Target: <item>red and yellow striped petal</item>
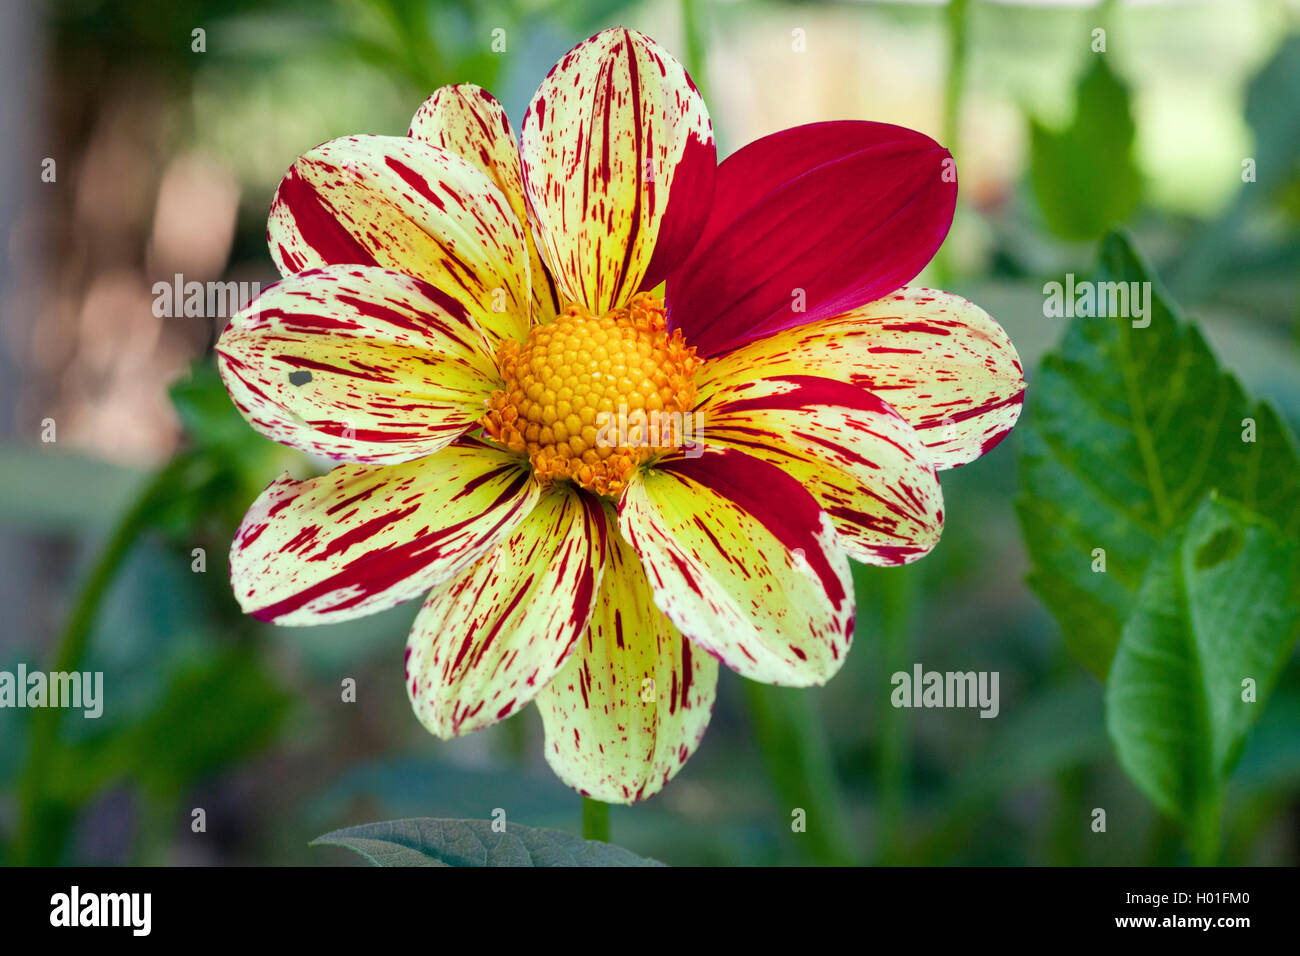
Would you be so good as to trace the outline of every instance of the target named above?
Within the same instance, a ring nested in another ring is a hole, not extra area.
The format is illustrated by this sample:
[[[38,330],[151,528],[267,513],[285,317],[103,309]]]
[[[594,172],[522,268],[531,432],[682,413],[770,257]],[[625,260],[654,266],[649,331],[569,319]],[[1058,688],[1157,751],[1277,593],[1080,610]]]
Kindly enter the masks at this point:
[[[600,503],[568,486],[556,486],[542,496],[535,509],[504,541],[467,570],[430,594],[412,628],[407,647],[406,686],[417,716],[429,731],[444,739],[476,730],[507,718],[533,699],[564,665],[586,627],[598,594],[607,548],[607,522]]]
[[[254,428],[275,441],[327,457],[360,462],[402,462],[432,454],[472,428],[500,379],[481,328],[462,304],[420,279],[375,267],[335,266],[292,275],[270,287],[250,306],[233,317],[217,344],[217,364],[234,403]]]
[[[538,241],[561,294],[599,314],[626,303],[636,291],[656,286],[689,253],[705,221],[712,198],[716,153],[706,105],[679,62],[653,40],[633,30],[609,29],[585,41],[566,54],[542,83],[524,116],[521,143],[524,185]]]
[[[837,378],[865,388],[890,404],[918,431],[938,469],[969,463],[997,445],[1009,432],[1021,412],[1025,382],[1018,354],[1004,330],[978,306],[950,293],[910,287],[835,318],[784,331],[746,345],[709,363],[701,390],[704,394],[717,385],[780,375],[803,374]]]
[[[549,274],[537,251],[528,223],[517,140],[504,108],[490,93],[473,84],[456,84],[439,88],[421,106],[412,120],[408,135],[414,138],[457,154],[485,173],[506,198],[523,228],[529,255],[532,295],[532,319],[534,323],[549,321],[559,311],[559,298]]]
[[[877,565],[899,565],[919,559],[938,543],[943,523],[943,498],[936,471],[917,433],[893,408],[865,390],[843,382],[803,375],[791,375],[715,386],[708,399],[696,408],[700,437],[706,445],[724,444],[776,465],[799,481],[833,522],[841,546],[856,560]]]
[[[654,596],[636,552],[617,534],[611,536],[608,562],[590,624],[564,668],[536,699],[545,727],[545,755],[554,772],[570,787],[604,802],[630,804],[654,795],[677,773],[702,740],[711,715],[719,670],[715,658],[693,646],[654,605]]]
[[[505,536],[528,515],[541,494],[524,461],[480,443],[466,443],[417,461],[388,466],[342,465],[322,477],[297,482],[286,475],[271,484],[250,508],[233,540],[230,558],[233,591],[243,610],[264,621],[288,625],[333,623],[380,611],[417,597],[462,570]]]
[[[826,682],[842,665],[853,634],[853,595],[848,562],[828,518],[795,479],[769,463],[731,449],[707,450],[700,456],[667,459],[639,475],[625,490],[619,506],[619,528],[643,561],[659,607],[686,636],[744,676],[767,683],[801,687]]]
[[[332,140],[307,152],[294,163],[277,189],[268,220],[268,242],[273,259],[283,276],[331,264],[377,265],[424,279],[457,300],[477,319],[493,343],[506,335],[523,339],[529,326],[530,276],[523,228],[502,192],[481,171],[455,154],[411,138],[362,135]]]

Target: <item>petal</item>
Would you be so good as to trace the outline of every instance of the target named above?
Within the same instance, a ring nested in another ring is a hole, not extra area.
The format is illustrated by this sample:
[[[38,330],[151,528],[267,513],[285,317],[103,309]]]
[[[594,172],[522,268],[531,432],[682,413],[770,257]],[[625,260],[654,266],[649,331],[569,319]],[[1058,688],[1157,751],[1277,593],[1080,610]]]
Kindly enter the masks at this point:
[[[493,342],[506,335],[523,339],[528,329],[530,276],[523,229],[505,197],[481,171],[453,153],[410,138],[365,135],[332,140],[305,153],[292,166],[277,189],[268,219],[268,241],[273,259],[283,276],[330,264],[377,265],[423,278],[459,301],[477,319]]]
[[[421,279],[374,267],[335,266],[293,275],[273,285],[245,309],[233,317],[217,344],[217,364],[234,403],[254,428],[275,441],[332,458],[368,462],[402,462],[429,455],[465,433],[484,412],[484,400],[501,384],[483,332],[462,305]]]
[[[667,459],[628,485],[619,505],[619,528],[641,557],[660,608],[686,636],[744,676],[767,683],[800,686],[823,683],[839,669],[850,644],[853,626],[853,596],[848,560],[836,544],[836,533],[815,502],[796,480],[765,461],[728,449],[706,450],[699,457]]]
[[[733,382],[773,375],[810,374],[850,381],[888,401],[920,434],[938,468],[945,469],[971,462],[998,444],[1018,421],[1026,382],[1018,355],[1006,332],[978,306],[950,293],[911,287],[833,319],[783,332],[737,349],[706,366],[712,382]]]
[[[510,532],[532,509],[540,493],[527,468],[516,456],[480,444],[452,447],[419,461],[387,466],[343,465],[321,477],[297,482],[286,475],[271,484],[251,507],[234,538],[230,555],[232,586],[242,609],[261,620],[293,625],[332,623],[380,611],[416,597],[465,568]]]
[[[456,154],[485,173],[506,198],[523,228],[529,255],[534,323],[546,321],[557,315],[560,303],[552,280],[537,251],[528,223],[517,140],[504,108],[490,93],[473,84],[457,84],[439,88],[420,106],[413,119],[407,135]]]
[[[619,535],[613,535],[600,592],[589,626],[564,668],[536,699],[545,726],[545,755],[552,769],[570,787],[604,802],[630,804],[654,795],[677,773],[702,740],[710,718],[716,692],[717,660],[693,646],[654,605],[654,596],[636,553]]]
[[[594,498],[558,484],[542,497],[534,510],[499,546],[466,571],[429,595],[411,631],[407,647],[406,686],[418,718],[430,732],[445,738],[479,729],[509,717],[536,696],[563,666],[586,627],[598,593],[607,547],[607,524],[601,506]]]
[[[718,385],[696,411],[700,438],[705,445],[725,444],[774,464],[798,480],[830,518],[840,537],[839,544],[855,559],[877,565],[899,565],[919,559],[938,543],[943,523],[943,497],[933,464],[916,431],[890,406],[863,389],[843,382],[810,376],[792,375]]]
[[[689,258],[670,277],[667,288],[669,323],[705,356],[716,355],[753,338],[838,315],[900,288],[925,266],[942,243],[951,223],[957,187],[949,153],[925,135],[889,124],[842,121],[796,127],[757,140],[728,158],[718,167],[716,195],[705,230]]]
[[[624,303],[639,290],[655,287],[694,244],[712,197],[716,155],[709,115],[702,99],[680,63],[653,40],[635,31],[611,28],[583,42],[565,55],[543,82],[524,116],[521,145],[524,184],[537,238],[560,292],[598,315]]]

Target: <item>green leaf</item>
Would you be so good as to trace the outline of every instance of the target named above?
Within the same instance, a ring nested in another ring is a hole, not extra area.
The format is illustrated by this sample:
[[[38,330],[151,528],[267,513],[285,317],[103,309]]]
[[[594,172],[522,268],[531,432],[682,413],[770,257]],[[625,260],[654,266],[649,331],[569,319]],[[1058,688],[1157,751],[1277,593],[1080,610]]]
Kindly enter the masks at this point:
[[[1239,506],[1210,494],[1183,527],[1170,533],[1146,572],[1134,613],[1124,627],[1106,688],[1106,724],[1122,767],[1153,803],[1192,832],[1193,840],[1216,822],[1222,783],[1239,757],[1249,728],[1258,718],[1300,628],[1300,546],[1279,534],[1271,524]]]
[[[1141,190],[1140,177],[1133,158],[1134,125],[1127,86],[1110,70],[1107,56],[1097,55],[1077,86],[1075,116],[1070,126],[1056,132],[1031,119],[1030,142],[1030,174],[1033,190],[1051,231],[1067,239],[1092,239],[1126,218],[1136,206]]]
[[[1288,536],[1300,529],[1300,462],[1291,436],[1270,407],[1250,400],[1233,376],[1221,370],[1199,331],[1185,320],[1126,237],[1114,233],[1103,242],[1097,281],[1152,282],[1148,327],[1136,328],[1125,318],[1074,318],[1059,348],[1045,357],[1030,391],[1026,417],[1019,429],[1021,494],[1017,507],[1032,564],[1029,582],[1061,624],[1071,650],[1098,675],[1105,675],[1153,553],[1170,532],[1179,527],[1211,489],[1270,519]],[[1094,549],[1104,550],[1105,572],[1094,572]],[[1254,423],[1254,441],[1245,441],[1248,420]]]
[[[235,407],[213,362],[202,359],[192,363],[188,376],[177,380],[169,388],[170,400],[183,426],[191,446],[223,459],[237,469],[262,472],[294,457],[284,453],[283,447],[261,435],[251,428]]]
[[[582,838],[559,830],[527,827],[507,822],[503,833],[492,830],[495,821],[419,818],[369,824],[333,831],[316,839],[311,846],[340,846],[353,850],[377,866],[663,866],[656,861],[638,856],[623,848]]]
[[[238,412],[225,389],[216,366],[210,362],[200,359],[191,365],[188,376],[179,379],[169,386],[169,397],[186,433],[194,444],[207,448],[236,449],[253,441],[267,441],[252,430]]]
[[[803,808],[807,831],[794,836],[799,850],[809,862],[820,865],[854,865],[860,852],[846,819],[827,737],[814,696],[806,690],[773,686],[746,680],[742,685],[754,730],[778,806]]]
[[[151,523],[178,538],[192,539],[195,530],[207,524],[222,534],[228,535],[238,524],[248,506],[266,486],[270,477],[289,469],[298,470],[303,459],[300,453],[270,441],[250,427],[235,408],[212,361],[200,360],[192,364],[189,375],[173,383],[169,390],[171,401],[186,432],[188,449],[183,453],[191,462],[164,500],[157,502],[151,512]]]

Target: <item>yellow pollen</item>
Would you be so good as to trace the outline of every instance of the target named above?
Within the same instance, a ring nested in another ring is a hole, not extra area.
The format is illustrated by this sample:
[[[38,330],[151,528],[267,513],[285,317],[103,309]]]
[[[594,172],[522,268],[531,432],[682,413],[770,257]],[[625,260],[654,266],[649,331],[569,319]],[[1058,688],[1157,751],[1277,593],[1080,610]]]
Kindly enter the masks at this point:
[[[668,334],[662,300],[642,293],[624,307],[596,317],[575,303],[549,323],[533,328],[526,343],[507,338],[498,348],[496,360],[505,382],[505,390],[493,392],[481,422],[485,436],[510,449],[528,455],[538,478],[545,483],[566,478],[599,495],[619,495],[633,470],[646,459],[681,446],[690,429],[686,421],[696,402],[695,374],[701,363],[678,331]]]

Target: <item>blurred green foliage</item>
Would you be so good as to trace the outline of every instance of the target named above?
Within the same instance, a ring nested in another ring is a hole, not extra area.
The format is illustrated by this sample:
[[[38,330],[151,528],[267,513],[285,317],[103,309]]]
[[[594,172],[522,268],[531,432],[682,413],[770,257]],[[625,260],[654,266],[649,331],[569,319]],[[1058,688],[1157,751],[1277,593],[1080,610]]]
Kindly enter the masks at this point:
[[[269,744],[290,700],[256,656],[245,650],[232,650],[194,661],[173,673],[162,695],[145,714],[61,750],[48,782],[52,797],[73,806],[81,806],[106,789],[129,779],[155,806],[170,806],[198,781],[218,772]]]
[[[1097,55],[1078,83],[1073,121],[1061,131],[1052,130],[1035,120],[1030,121],[1031,183],[1048,227],[1059,237],[1076,240],[1096,238],[1117,223],[1125,221],[1136,206],[1140,193],[1140,178],[1133,155],[1135,129],[1128,88],[1115,73],[1104,55]]]
[[[1261,274],[1260,264],[1269,271],[1280,267],[1294,279],[1294,233],[1282,241],[1293,244],[1279,259],[1275,250],[1260,246],[1250,240],[1247,227],[1273,204],[1286,211],[1288,191],[1300,185],[1300,112],[1294,105],[1300,101],[1300,36],[1285,37],[1276,52],[1252,80],[1246,92],[1244,116],[1254,136],[1254,153],[1242,159],[1242,185],[1227,208],[1217,217],[1197,230],[1172,270],[1170,283],[1175,293],[1186,298],[1200,298],[1213,290],[1217,279],[1231,270],[1249,280]],[[1269,243],[1276,244],[1276,238],[1270,236]]]

